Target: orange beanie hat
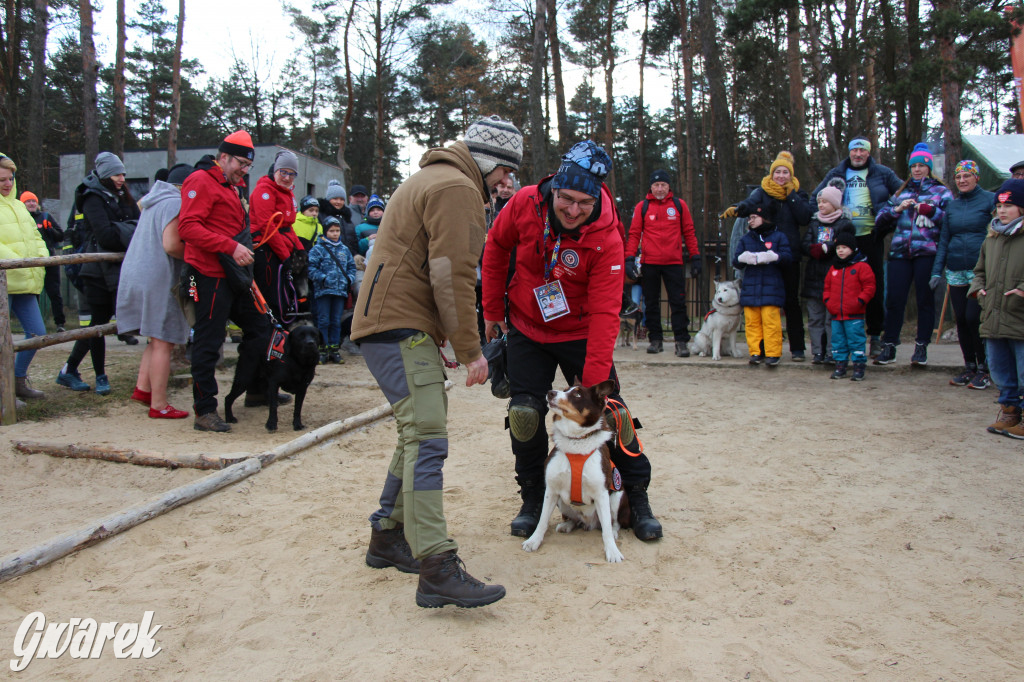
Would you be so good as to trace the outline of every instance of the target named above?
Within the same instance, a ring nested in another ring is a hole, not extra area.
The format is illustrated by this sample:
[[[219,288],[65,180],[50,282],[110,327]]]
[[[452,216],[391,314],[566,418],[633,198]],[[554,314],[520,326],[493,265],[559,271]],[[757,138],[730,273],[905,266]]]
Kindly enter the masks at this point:
[[[233,155],[243,157],[251,161],[254,157],[254,146],[250,134],[242,129],[227,136],[219,146],[219,152]]]
[[[24,191],[19,198],[20,202],[24,203],[30,200],[36,201],[38,204],[38,197],[33,193],[29,191]]]

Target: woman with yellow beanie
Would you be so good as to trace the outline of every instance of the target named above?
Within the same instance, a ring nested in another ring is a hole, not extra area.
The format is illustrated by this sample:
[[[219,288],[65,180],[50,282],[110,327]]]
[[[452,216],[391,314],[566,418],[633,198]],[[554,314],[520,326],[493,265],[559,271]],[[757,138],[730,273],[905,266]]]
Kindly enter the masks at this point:
[[[781,151],[772,163],[768,174],[762,179],[760,187],[756,189],[743,201],[727,210],[722,216],[747,218],[757,214],[763,221],[775,225],[787,238],[791,245],[801,244],[800,227],[810,222],[813,211],[808,195],[800,189],[800,184],[794,172],[794,158],[789,151]],[[793,362],[803,362],[805,358],[805,348],[803,314],[799,296],[801,276],[801,267],[798,249],[794,249],[793,261],[781,266],[785,289],[785,302],[783,309],[786,319],[786,329]],[[750,349],[751,354],[757,354],[759,349]]]

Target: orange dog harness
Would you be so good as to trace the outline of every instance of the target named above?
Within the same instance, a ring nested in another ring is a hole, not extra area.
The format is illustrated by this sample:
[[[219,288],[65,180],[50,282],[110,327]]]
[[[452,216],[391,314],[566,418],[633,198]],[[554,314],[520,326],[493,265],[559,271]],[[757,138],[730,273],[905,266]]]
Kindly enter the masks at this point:
[[[589,457],[596,453],[588,453],[584,454],[574,453],[565,453],[570,464],[571,472],[571,478],[570,499],[573,505],[583,505],[582,492],[582,471],[585,463]],[[622,489],[622,479],[614,463],[611,463],[612,469],[612,475],[608,483],[608,491],[615,492]]]

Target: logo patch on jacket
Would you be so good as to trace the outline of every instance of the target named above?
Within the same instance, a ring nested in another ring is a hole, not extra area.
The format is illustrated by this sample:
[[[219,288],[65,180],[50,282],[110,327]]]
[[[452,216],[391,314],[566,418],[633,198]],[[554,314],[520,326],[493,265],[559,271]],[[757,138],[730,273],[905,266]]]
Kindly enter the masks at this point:
[[[572,249],[562,251],[561,257],[561,261],[567,268],[575,268],[579,263],[579,255]]]
[[[677,213],[675,208],[670,206],[667,210],[667,215],[672,218],[676,217]]]
[[[262,194],[261,197],[264,200],[268,200],[271,198],[270,197],[269,193],[266,193],[266,192]]]
[[[194,199],[195,198],[197,194],[195,190],[191,190],[188,194],[188,196],[190,199]]]
[[[770,242],[765,242],[766,249],[772,249],[773,245],[773,243],[769,241]]]

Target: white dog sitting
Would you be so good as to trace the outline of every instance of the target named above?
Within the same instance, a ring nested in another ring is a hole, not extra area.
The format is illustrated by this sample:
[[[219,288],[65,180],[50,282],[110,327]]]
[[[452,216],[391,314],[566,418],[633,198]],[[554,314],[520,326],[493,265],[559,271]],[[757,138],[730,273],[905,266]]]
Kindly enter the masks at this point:
[[[705,317],[703,325],[695,338],[688,342],[688,348],[691,353],[704,357],[710,354],[714,360],[721,360],[721,353],[724,339],[725,350],[733,357],[743,357],[736,345],[736,333],[743,318],[743,309],[739,302],[740,296],[738,283],[734,281],[716,282],[716,289],[712,308]]]

